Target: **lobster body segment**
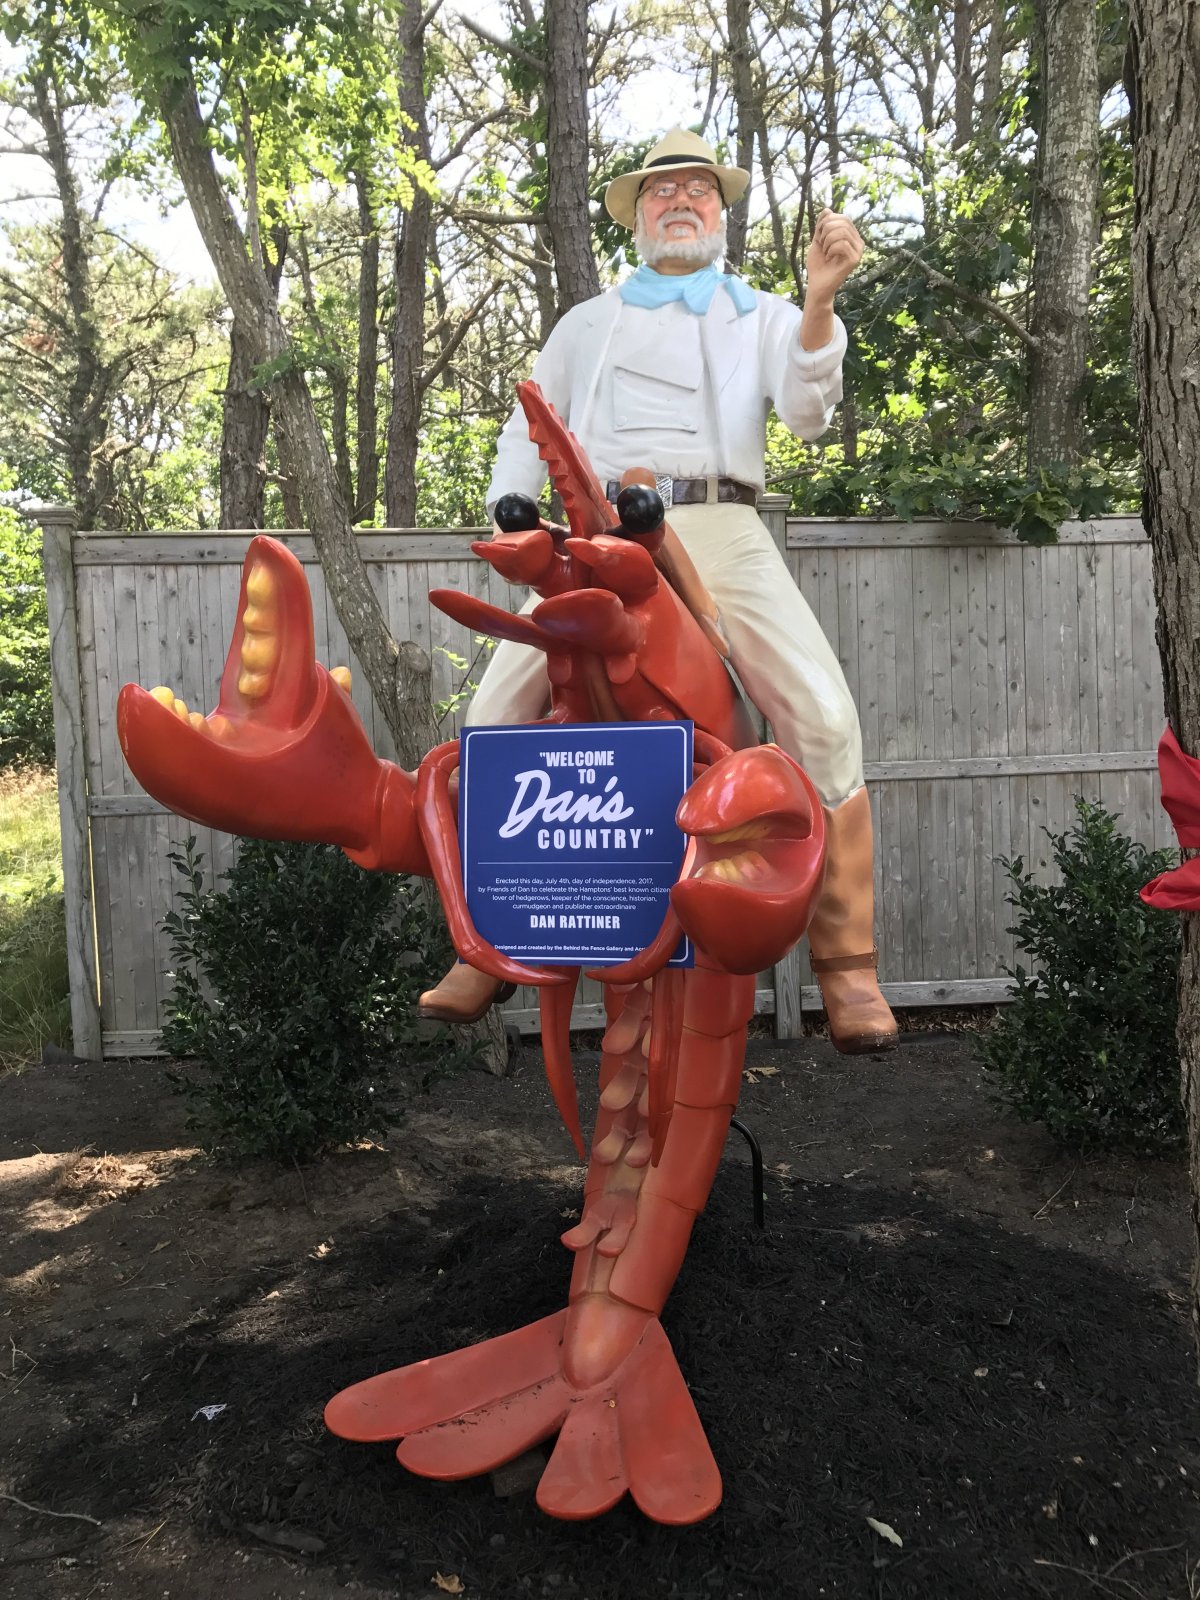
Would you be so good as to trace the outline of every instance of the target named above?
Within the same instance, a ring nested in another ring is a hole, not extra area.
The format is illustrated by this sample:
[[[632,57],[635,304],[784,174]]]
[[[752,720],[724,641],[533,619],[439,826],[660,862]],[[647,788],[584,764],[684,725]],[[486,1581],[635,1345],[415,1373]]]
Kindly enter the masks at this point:
[[[574,1261],[566,1308],[523,1329],[353,1384],[327,1403],[326,1424],[346,1440],[398,1440],[397,1458],[411,1471],[446,1480],[485,1472],[557,1433],[558,1439],[537,1493],[540,1507],[573,1520],[600,1515],[628,1492],[648,1516],[672,1525],[698,1521],[721,1501],[721,1477],[659,1317],[706,1202],[736,1103],[757,973],[801,937],[823,888],[825,813],[801,766],[774,746],[759,747],[723,660],[720,622],[679,543],[640,487],[629,502],[631,527],[619,526],[580,448],[531,384],[520,395],[571,524],[524,526],[474,548],[507,578],[533,585],[541,600],[528,615],[512,616],[468,595],[436,590],[430,599],[466,625],[546,652],[553,721],[693,720],[698,773],[676,815],[689,843],[659,934],[632,961],[604,970],[606,1018],[598,1108],[579,1221],[562,1238]],[[458,762],[457,740],[429,753],[414,776],[375,758],[342,679],[314,663],[311,606],[300,566],[281,544],[257,536],[247,551],[236,627],[216,713],[206,718],[179,705],[169,690],[122,689],[118,728],[129,765],[148,790],[191,819],[244,834],[335,842],[363,866],[433,875],[458,955],[487,974],[541,989],[544,1056],[554,1099],[581,1156],[585,1153],[570,1058],[569,1021],[578,970],[527,966],[495,950],[473,926],[464,895],[452,787]],[[693,970],[666,966],[685,930],[698,948]]]

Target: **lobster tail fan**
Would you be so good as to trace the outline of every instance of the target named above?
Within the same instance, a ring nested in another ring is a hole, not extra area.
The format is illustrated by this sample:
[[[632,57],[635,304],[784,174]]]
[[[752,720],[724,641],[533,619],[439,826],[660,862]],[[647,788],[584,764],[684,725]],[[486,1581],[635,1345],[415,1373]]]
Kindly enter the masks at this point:
[[[576,968],[566,982],[542,988],[540,992],[541,1034],[546,1074],[556,1107],[581,1159],[586,1159],[570,1045],[570,1021],[573,1003],[580,974]]]

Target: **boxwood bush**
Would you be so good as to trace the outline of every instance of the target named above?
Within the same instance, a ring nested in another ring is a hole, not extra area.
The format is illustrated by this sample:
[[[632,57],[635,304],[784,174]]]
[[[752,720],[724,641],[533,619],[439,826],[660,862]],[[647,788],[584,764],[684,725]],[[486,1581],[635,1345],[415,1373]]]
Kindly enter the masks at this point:
[[[472,1056],[447,1029],[431,1030],[415,1018],[415,997],[438,976],[452,955],[443,927],[434,927],[423,897],[409,879],[361,870],[333,846],[244,841],[222,888],[205,888],[202,859],[192,838],[170,858],[183,881],[176,908],[163,920],[172,942],[174,989],[163,1037],[169,1053],[194,1064],[170,1079],[190,1102],[189,1123],[206,1149],[229,1155],[303,1161],[335,1146],[386,1133],[402,1114],[401,1097]]]
[[[1003,1007],[995,1030],[981,1037],[976,1049],[1008,1102],[1023,1119],[1041,1122],[1056,1139],[1078,1148],[1119,1146],[1154,1152],[1176,1146],[1184,1134],[1175,1028],[1179,927],[1177,915],[1147,907],[1138,897],[1138,888],[1174,862],[1174,852],[1148,850],[1121,834],[1114,815],[1080,797],[1074,827],[1061,835],[1048,832],[1060,882],[1038,885],[1020,857],[1003,861],[1013,887],[1006,901],[1017,911],[1013,934],[1026,961],[1008,970],[1014,981],[1013,1001]]]

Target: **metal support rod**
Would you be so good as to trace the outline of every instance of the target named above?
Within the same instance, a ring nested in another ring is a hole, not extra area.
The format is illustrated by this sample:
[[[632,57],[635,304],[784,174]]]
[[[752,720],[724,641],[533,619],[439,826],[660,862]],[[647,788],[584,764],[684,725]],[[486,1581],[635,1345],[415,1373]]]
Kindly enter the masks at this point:
[[[732,1116],[730,1124],[731,1128],[735,1129],[742,1135],[750,1149],[752,1169],[752,1181],[753,1187],[752,1198],[755,1222],[760,1229],[765,1229],[764,1172],[762,1149],[757,1138],[749,1127],[736,1116]]]

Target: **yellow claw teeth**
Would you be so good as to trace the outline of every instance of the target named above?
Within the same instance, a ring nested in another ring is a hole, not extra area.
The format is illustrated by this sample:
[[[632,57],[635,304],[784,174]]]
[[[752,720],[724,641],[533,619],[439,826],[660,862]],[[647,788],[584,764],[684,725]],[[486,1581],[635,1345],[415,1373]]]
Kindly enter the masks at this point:
[[[174,709],[175,701],[175,694],[169,687],[160,685],[153,688],[150,692],[151,697],[169,709]]]
[[[188,716],[188,720],[191,726],[199,731],[204,731],[206,724],[206,720],[202,713],[195,711],[191,711]]]
[[[173,709],[177,717],[184,722],[188,722],[189,710],[185,702],[180,699],[175,699]]]
[[[330,671],[330,677],[347,693],[351,693],[352,679],[350,668],[344,666],[335,666]]]
[[[241,659],[244,668],[251,672],[262,672],[274,665],[277,654],[277,641],[273,635],[261,635],[242,639]]]
[[[732,884],[758,881],[770,873],[769,864],[759,851],[747,851],[733,857],[719,859],[705,863],[696,874],[698,879],[719,881]]]
[[[265,605],[274,595],[274,584],[268,568],[262,563],[257,563],[251,570],[246,581],[246,597],[256,607]]]
[[[728,881],[728,875],[726,870],[728,863],[722,859],[704,863],[697,871],[695,875],[696,879],[702,881]]]
[[[268,610],[260,606],[248,605],[242,616],[243,627],[248,631],[261,633],[271,631],[273,624],[273,614]]]
[[[227,718],[216,712],[207,722],[208,730],[211,735],[219,739],[225,737],[230,731],[230,724]]]
[[[255,699],[265,697],[270,687],[270,674],[266,673],[250,671],[243,671],[240,675],[238,681],[238,689],[246,698]]]
[[[708,843],[731,843],[746,839],[767,837],[772,832],[772,825],[769,820],[759,819],[742,825],[727,831],[705,836]]]

